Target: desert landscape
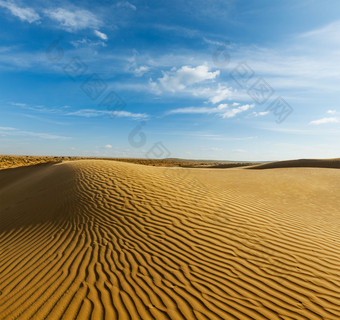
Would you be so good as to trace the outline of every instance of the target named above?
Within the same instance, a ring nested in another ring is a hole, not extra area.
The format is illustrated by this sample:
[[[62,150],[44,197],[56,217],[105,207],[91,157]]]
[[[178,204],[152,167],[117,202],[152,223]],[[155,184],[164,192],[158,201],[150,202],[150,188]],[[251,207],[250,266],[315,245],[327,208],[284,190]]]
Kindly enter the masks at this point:
[[[145,1],[132,0],[96,1],[0,0],[0,153],[0,320],[340,320],[340,113],[339,102],[340,70],[339,57],[340,1],[281,0]]]
[[[110,160],[78,159],[55,162],[0,170],[0,319],[238,319],[322,319],[335,320],[340,318],[340,199],[338,192],[340,185],[340,170],[322,167],[323,161],[319,161],[319,167],[308,167],[310,162],[303,160],[291,163],[292,168],[281,162],[271,164],[270,169],[260,169],[263,165],[222,169],[212,168],[189,168],[154,166]],[[340,162],[334,158],[332,164]]]

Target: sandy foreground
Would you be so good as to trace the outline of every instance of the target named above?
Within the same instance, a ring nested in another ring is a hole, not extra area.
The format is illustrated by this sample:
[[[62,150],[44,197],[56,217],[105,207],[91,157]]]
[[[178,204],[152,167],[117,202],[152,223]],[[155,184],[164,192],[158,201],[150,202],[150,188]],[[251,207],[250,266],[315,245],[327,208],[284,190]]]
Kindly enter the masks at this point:
[[[340,170],[323,168],[284,168],[260,170],[232,169],[190,169],[154,167],[104,160],[81,160],[61,163],[11,169],[0,171],[0,319],[275,319],[340,319]]]

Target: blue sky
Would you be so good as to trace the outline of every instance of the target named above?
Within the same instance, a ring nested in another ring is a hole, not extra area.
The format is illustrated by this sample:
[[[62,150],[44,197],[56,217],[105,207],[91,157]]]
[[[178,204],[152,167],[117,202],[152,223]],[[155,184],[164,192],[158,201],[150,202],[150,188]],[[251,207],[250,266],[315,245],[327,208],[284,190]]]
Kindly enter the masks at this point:
[[[340,101],[339,97],[340,71],[339,57],[340,51],[340,2],[335,0],[317,1],[224,0],[206,1],[95,1],[18,1],[0,0],[0,149],[2,154],[63,155],[122,157],[176,157],[194,159],[246,160],[279,160],[297,158],[324,158],[340,156]]]

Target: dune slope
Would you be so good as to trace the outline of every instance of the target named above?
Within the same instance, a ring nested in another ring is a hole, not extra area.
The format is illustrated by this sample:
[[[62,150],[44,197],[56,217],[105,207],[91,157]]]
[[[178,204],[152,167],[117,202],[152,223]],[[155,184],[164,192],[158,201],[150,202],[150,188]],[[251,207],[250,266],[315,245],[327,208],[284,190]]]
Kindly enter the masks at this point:
[[[339,158],[335,158],[333,159],[301,159],[293,160],[279,161],[260,164],[253,166],[248,167],[247,169],[263,169],[282,168],[305,167],[328,168],[340,168],[340,160]]]
[[[0,319],[263,319],[340,319],[340,196],[340,170],[309,168],[259,170],[227,169],[192,169],[149,167],[121,162],[93,160],[83,160],[52,165],[4,170],[0,174]]]

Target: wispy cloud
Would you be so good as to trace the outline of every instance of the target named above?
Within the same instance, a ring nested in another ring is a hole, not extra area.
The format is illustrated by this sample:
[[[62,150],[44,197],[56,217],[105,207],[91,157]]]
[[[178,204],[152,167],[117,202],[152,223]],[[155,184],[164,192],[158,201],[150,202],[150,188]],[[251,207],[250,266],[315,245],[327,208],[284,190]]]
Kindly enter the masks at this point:
[[[126,111],[106,111],[91,109],[82,109],[72,112],[66,113],[66,115],[71,116],[78,116],[90,118],[93,117],[107,116],[124,117],[134,119],[134,120],[145,119],[149,117],[147,114],[141,113],[134,113]]]
[[[202,107],[188,107],[184,108],[179,108],[171,110],[166,113],[167,115],[176,114],[208,114],[217,113],[218,111],[218,109],[216,108]]]
[[[330,23],[317,29],[312,30],[308,32],[304,33],[300,35],[300,38],[305,39],[313,40],[317,39],[322,43],[326,42],[334,44],[339,44],[340,42],[339,27],[340,29],[340,20],[338,20]]]
[[[15,106],[24,107],[27,105],[24,103],[11,102],[11,105]]]
[[[317,125],[333,123],[339,123],[340,121],[338,118],[334,117],[324,117],[326,118],[317,119],[319,120],[314,120],[309,123],[312,125]]]
[[[3,131],[9,131],[18,130],[16,128],[10,127],[0,127],[0,130]]]
[[[233,91],[231,87],[227,87],[219,83],[217,87],[218,88],[210,88],[211,94],[209,100],[214,104],[221,102],[233,96]]]
[[[67,125],[70,123],[58,121],[53,120],[43,117],[41,117],[29,114],[22,114],[21,112],[20,116],[25,117],[31,119],[37,120],[43,122],[54,124],[59,126],[62,125]]]
[[[255,112],[253,112],[249,115],[252,117],[260,117],[265,116],[269,114],[269,111],[257,112],[253,111]]]
[[[340,123],[340,117],[335,116],[340,114],[339,113],[337,110],[328,110],[327,113],[328,115],[332,115],[331,117],[327,116],[320,119],[314,120],[309,123],[311,125],[318,125],[327,124],[336,123]]]
[[[222,117],[225,118],[232,118],[236,116],[238,114],[246,111],[250,109],[255,107],[255,105],[253,104],[248,104],[235,108],[228,110],[222,114]]]
[[[70,41],[70,45],[71,43],[75,48],[90,47],[95,47],[97,46],[106,47],[107,45],[105,41],[97,40],[99,41],[94,41],[90,39],[86,38],[81,38],[83,39],[73,40],[75,41]]]
[[[101,39],[105,41],[108,40],[108,36],[104,33],[101,32],[97,30],[94,30],[94,34],[100,38]]]
[[[41,105],[30,105],[23,103],[18,103],[12,102],[11,105],[24,109],[34,111],[41,113],[56,114],[61,114],[65,112],[65,110],[69,109],[70,108],[69,106],[55,107],[48,107]]]
[[[255,107],[254,103],[250,105],[248,104],[232,108],[230,108],[228,104],[221,104],[217,107],[212,108],[206,107],[195,107],[179,108],[171,110],[166,113],[167,115],[176,114],[217,114],[223,118],[232,118],[236,116],[238,114],[246,111],[250,109]],[[237,103],[236,103],[237,106],[239,104]],[[233,104],[234,107],[236,105],[234,104]]]
[[[147,66],[143,65],[142,66],[135,68],[134,71],[135,75],[139,77],[143,75],[149,71],[151,69]]]
[[[58,27],[67,31],[72,32],[85,29],[96,29],[102,24],[100,20],[91,12],[87,10],[78,8],[73,10],[64,8],[57,8],[55,9],[48,9],[44,11],[47,16],[58,23]]]
[[[90,109],[81,109],[72,111],[72,107],[68,106],[57,107],[35,106],[28,106],[27,104],[17,103],[11,103],[12,105],[14,104],[19,107],[23,109],[29,110],[40,113],[47,114],[57,114],[63,116],[77,116],[90,118],[93,117],[108,116],[121,117],[130,118],[134,120],[145,119],[149,118],[149,115],[144,113],[135,113],[127,111],[114,111]]]
[[[208,44],[216,46],[220,46],[224,45],[224,43],[220,41],[212,40],[205,37],[203,37],[203,41]]]
[[[55,135],[47,133],[43,133],[28,131],[24,131],[16,128],[8,127],[0,127],[0,134],[2,134],[12,136],[17,136],[34,137],[44,139],[52,140],[56,140],[60,139],[61,140],[70,139],[70,137]]]
[[[2,7],[8,9],[11,13],[13,15],[20,19],[20,20],[29,22],[30,23],[36,22],[36,21],[40,20],[40,16],[39,15],[34,9],[27,7],[21,7],[17,5],[14,1],[6,0],[0,0],[0,7]]]
[[[137,8],[136,7],[136,6],[131,3],[127,1],[123,1],[119,2],[115,5],[119,8],[128,8],[134,10],[135,12]]]
[[[332,115],[340,113],[335,110],[329,110],[328,109],[327,114],[332,114]]]

